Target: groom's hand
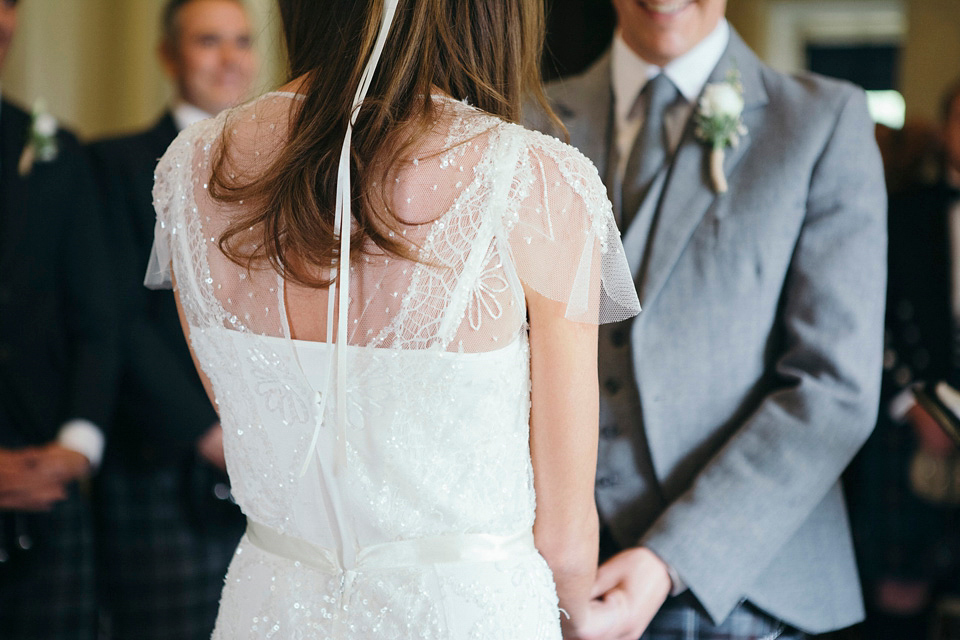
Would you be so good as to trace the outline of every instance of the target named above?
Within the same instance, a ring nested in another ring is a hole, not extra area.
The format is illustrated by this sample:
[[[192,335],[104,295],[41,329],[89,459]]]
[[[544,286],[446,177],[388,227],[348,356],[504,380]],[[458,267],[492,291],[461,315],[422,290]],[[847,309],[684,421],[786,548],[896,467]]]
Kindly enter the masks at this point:
[[[670,593],[672,585],[666,564],[653,552],[643,547],[626,550],[612,557],[598,569],[588,621],[579,634],[580,640],[637,640],[643,633]]]

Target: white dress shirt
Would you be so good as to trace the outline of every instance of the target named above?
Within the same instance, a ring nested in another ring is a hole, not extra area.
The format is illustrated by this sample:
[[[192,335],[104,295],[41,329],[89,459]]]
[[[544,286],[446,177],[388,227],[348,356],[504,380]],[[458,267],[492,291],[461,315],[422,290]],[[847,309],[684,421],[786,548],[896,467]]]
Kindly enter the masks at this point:
[[[677,88],[684,100],[680,107],[668,110],[664,117],[670,150],[677,148],[687,122],[704,87],[727,47],[730,37],[730,28],[726,19],[721,19],[716,28],[690,51],[670,62],[662,68],[645,61],[627,45],[619,31],[615,35],[612,47],[611,60],[615,123],[615,136],[618,154],[617,179],[622,182],[625,166],[635,139],[643,125],[644,109],[638,107],[639,96],[646,83],[664,72]]]
[[[212,115],[196,106],[180,100],[176,102],[172,109],[172,117],[179,132],[193,124],[210,118]]]
[[[88,420],[84,419],[74,419],[65,423],[58,432],[57,443],[66,448],[84,455],[88,460],[92,469],[98,468],[102,458],[105,445],[105,438],[100,428]]]

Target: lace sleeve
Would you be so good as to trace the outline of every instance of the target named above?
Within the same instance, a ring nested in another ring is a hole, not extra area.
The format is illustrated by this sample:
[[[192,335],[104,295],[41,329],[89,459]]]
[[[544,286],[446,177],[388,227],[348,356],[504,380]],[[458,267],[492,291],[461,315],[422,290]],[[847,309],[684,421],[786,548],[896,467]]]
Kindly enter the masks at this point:
[[[524,285],[551,299],[566,304],[565,316],[572,321],[599,324],[619,321],[636,315],[640,309],[639,301],[605,189],[593,164],[575,149],[555,139],[529,131],[530,140],[513,189],[519,192],[520,205],[508,234],[509,247],[517,273]]]
[[[143,284],[150,289],[172,289],[171,269],[171,256],[170,239],[166,227],[166,223],[158,218],[155,224],[154,239]]]
[[[153,245],[143,282],[150,289],[172,289],[171,266],[173,237],[178,225],[183,229],[182,212],[175,204],[184,200],[184,194],[179,192],[185,189],[184,168],[190,166],[177,156],[185,156],[184,150],[191,146],[182,132],[164,154],[154,171],[153,194],[153,206],[158,218],[153,229]]]
[[[153,202],[157,217],[154,232],[154,241],[145,276],[144,285],[152,289],[172,289],[171,265],[176,238],[184,233],[184,207],[189,200],[189,192],[192,188],[190,169],[195,146],[195,135],[200,129],[196,126],[183,130],[166,151],[156,167],[154,177]]]

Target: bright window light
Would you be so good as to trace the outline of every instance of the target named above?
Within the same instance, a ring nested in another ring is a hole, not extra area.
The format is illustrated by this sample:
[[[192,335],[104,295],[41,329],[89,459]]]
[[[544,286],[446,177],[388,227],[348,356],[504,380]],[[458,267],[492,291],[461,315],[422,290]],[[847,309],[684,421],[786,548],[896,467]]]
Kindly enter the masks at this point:
[[[894,129],[901,129],[904,125],[906,108],[904,98],[899,92],[892,90],[866,91],[869,111],[874,121]]]

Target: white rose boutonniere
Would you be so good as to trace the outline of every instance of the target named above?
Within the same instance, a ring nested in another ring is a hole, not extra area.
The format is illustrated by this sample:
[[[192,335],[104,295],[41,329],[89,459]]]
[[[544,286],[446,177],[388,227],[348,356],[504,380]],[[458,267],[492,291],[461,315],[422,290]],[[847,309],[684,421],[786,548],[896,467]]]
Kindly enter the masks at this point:
[[[47,112],[43,99],[36,101],[33,108],[31,125],[28,139],[20,158],[18,165],[18,171],[20,176],[28,175],[36,162],[49,162],[55,160],[59,150],[56,136],[58,129],[58,123],[55,117]]]
[[[721,194],[729,190],[723,167],[726,146],[735,148],[739,145],[740,139],[748,133],[741,116],[744,109],[743,89],[738,70],[731,70],[725,82],[707,84],[699,101],[695,115],[696,134],[699,139],[711,146],[710,163],[710,174],[715,190]]]

